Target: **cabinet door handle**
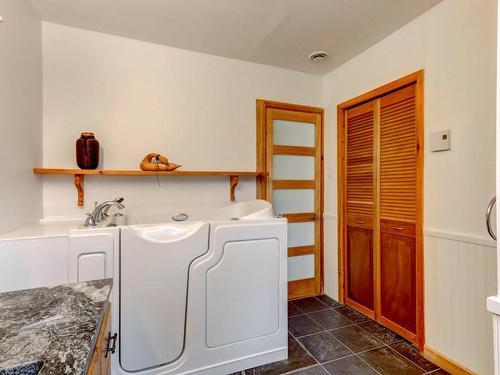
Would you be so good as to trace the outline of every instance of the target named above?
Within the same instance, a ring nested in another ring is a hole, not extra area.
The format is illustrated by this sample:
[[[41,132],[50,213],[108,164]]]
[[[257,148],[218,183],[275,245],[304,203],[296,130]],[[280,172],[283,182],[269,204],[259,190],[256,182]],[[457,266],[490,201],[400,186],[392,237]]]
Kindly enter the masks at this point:
[[[400,231],[404,229],[403,227],[393,226],[392,229],[398,231]]]
[[[116,347],[117,333],[116,333],[112,335],[110,331],[108,334],[106,349],[105,354],[105,358],[107,358],[109,352],[111,352],[113,354],[115,353]],[[112,340],[113,342],[113,343],[111,347],[110,346]]]
[[[356,220],[355,223],[358,224],[365,224],[365,221],[361,220]]]

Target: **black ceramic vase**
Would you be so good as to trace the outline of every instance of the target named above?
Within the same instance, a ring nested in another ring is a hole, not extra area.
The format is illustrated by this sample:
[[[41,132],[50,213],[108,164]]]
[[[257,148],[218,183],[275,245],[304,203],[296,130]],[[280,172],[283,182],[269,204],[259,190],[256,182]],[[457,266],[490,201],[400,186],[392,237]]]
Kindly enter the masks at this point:
[[[82,169],[95,169],[98,167],[99,159],[99,142],[95,138],[95,134],[91,132],[83,132],[80,137],[76,142],[76,158],[78,167]]]

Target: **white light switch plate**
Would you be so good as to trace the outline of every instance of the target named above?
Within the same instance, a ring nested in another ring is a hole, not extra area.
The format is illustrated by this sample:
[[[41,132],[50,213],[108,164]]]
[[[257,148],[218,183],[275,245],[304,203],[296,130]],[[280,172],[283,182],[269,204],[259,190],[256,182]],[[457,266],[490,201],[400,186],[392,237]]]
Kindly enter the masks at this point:
[[[451,148],[451,131],[449,130],[442,130],[444,131],[440,131],[431,133],[431,140],[430,144],[431,150],[432,152],[445,151],[450,150]]]

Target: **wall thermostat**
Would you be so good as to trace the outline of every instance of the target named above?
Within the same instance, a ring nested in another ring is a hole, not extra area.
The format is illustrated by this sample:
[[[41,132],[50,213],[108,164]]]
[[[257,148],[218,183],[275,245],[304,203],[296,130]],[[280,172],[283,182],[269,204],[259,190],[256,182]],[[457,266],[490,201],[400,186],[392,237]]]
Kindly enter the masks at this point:
[[[430,145],[432,153],[433,152],[446,151],[451,149],[451,131],[449,130],[442,130],[444,131],[440,131],[431,133],[431,140]]]

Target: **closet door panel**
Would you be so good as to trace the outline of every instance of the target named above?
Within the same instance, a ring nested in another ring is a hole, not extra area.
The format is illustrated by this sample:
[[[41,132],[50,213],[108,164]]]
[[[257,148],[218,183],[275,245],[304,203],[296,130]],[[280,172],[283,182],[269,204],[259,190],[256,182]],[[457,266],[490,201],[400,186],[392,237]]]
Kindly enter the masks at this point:
[[[372,229],[373,227],[373,216],[364,215],[358,214],[354,214],[350,213],[347,217],[347,225],[353,227],[358,227],[368,229]]]
[[[380,223],[380,228],[382,232],[395,234],[396,235],[402,235],[411,237],[415,237],[416,233],[416,228],[415,224],[401,221],[389,220],[383,219]]]
[[[381,285],[381,316],[413,333],[416,333],[416,291],[415,242],[414,238],[405,236],[382,232],[381,237],[381,277],[380,281]]]
[[[372,102],[347,110],[347,154],[347,213],[366,215],[370,217],[373,213],[373,169],[374,135],[373,131],[374,119],[374,109],[373,102]]]
[[[380,99],[380,211],[381,219],[401,220],[415,223],[416,217],[416,201],[417,197],[416,186],[416,160],[417,156],[415,118],[415,87],[412,85]]]
[[[374,306],[373,235],[374,177],[374,102],[364,104],[347,110],[346,137],[346,199],[347,229],[346,238],[347,248],[346,257],[347,277],[346,281],[347,291],[347,303],[366,312],[373,314]]]
[[[395,330],[404,336],[409,337],[408,333],[416,334],[416,319],[417,313],[416,298],[416,229],[417,207],[417,151],[415,86],[413,85],[380,98],[380,257],[380,315],[383,321],[388,321],[394,329],[393,323],[401,328]]]
[[[353,301],[371,310],[374,308],[374,295],[373,272],[373,234],[372,230],[352,227],[348,227],[347,234],[347,256],[348,278],[347,282],[348,288],[348,298]]]

